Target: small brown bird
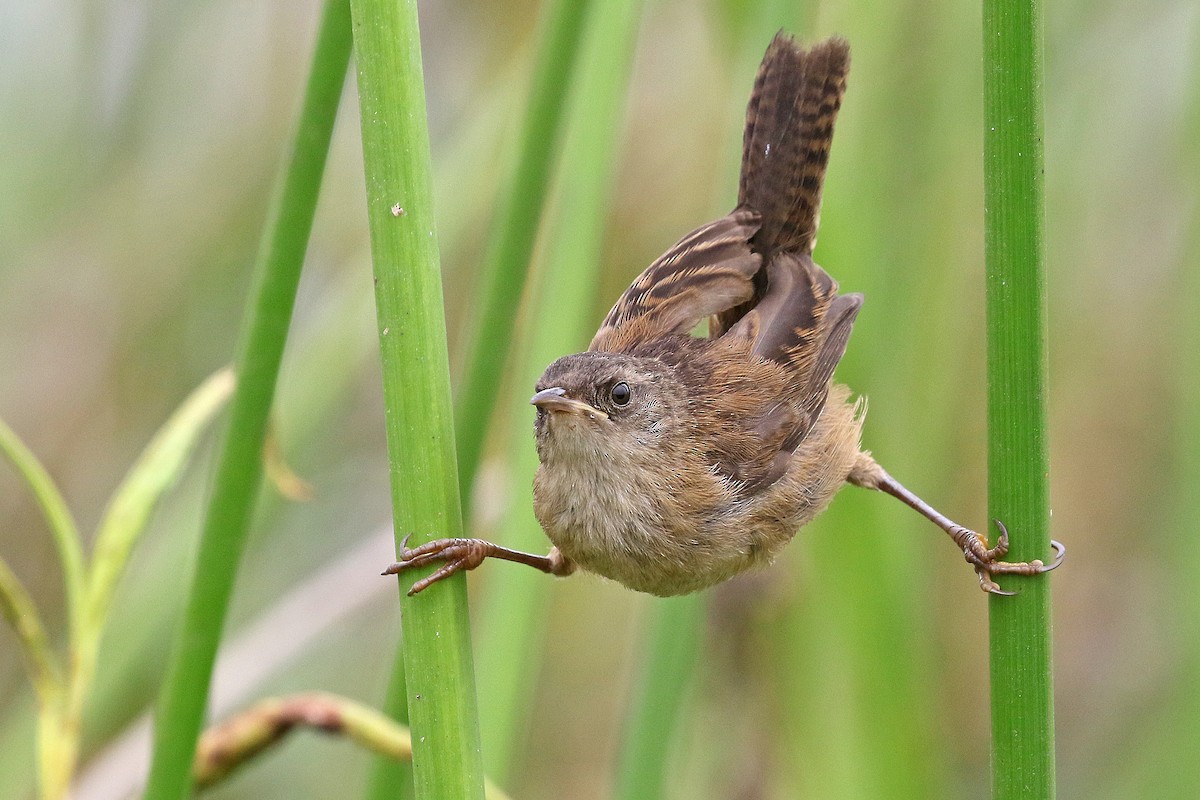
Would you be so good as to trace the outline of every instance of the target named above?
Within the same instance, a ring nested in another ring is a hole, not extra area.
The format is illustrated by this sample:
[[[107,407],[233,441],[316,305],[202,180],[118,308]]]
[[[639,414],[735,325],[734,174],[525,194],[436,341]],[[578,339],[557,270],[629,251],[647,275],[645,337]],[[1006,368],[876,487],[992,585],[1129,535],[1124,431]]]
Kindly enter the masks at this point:
[[[671,596],[703,589],[771,560],[802,526],[822,511],[845,482],[883,491],[904,501],[947,532],[974,567],[984,591],[1003,594],[992,575],[1039,574],[1062,562],[1064,549],[1056,542],[1053,562],[1004,563],[1008,535],[1002,526],[997,546],[937,512],[884,471],[859,444],[866,404],[831,379],[864,298],[857,294],[838,295],[836,282],[813,261],[823,180],[849,66],[847,41],[833,37],[804,50],[782,32],[771,42],[759,69],[747,112],[738,203],[732,213],[685,236],[638,277],[611,310],[586,352],[561,358],[549,366],[536,386],[536,445],[541,464],[534,482],[534,510],[553,546],[546,556],[513,551],[479,539],[444,539],[409,549],[384,574],[437,563],[441,567],[412,586],[410,595],[457,571],[476,568],[487,556],[516,561],[562,577],[579,567],[652,595]],[[706,318],[709,325],[706,338],[690,334]]]

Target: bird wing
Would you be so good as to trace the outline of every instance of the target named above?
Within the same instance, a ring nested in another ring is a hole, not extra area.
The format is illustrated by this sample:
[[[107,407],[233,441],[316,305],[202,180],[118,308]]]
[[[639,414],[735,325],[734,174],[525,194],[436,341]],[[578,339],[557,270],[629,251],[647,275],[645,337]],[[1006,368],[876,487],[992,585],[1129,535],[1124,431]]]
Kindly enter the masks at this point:
[[[761,266],[761,257],[750,249],[749,240],[758,230],[759,216],[750,210],[737,210],[686,235],[642,272],[611,309],[588,349],[594,351],[622,351],[648,339],[691,331],[701,320],[745,301],[754,294],[753,278]]]
[[[774,483],[784,472],[807,425],[794,399],[788,371],[779,363],[754,357],[744,339],[705,339],[676,335],[640,343],[630,351],[634,355],[656,359],[671,367],[688,395],[687,440],[692,443],[698,460],[727,481],[739,495],[750,496]]]

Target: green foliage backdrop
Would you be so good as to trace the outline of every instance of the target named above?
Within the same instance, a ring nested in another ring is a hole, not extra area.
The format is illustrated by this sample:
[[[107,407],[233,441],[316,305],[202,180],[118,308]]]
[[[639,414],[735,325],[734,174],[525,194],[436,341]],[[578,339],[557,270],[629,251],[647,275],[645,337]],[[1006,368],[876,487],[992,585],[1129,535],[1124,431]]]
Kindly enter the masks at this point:
[[[56,0],[0,12],[0,415],[48,468],[84,531],[93,530],[127,467],[183,397],[233,354],[257,243],[309,63],[318,3],[133,4],[131,12]],[[1051,533],[1072,548],[1069,563],[1053,577],[1058,797],[1189,798],[1200,783],[1197,679],[1200,666],[1191,518],[1195,507],[1197,284],[1200,15],[1187,0],[1153,0],[1133,6],[1072,1],[1045,6],[1045,100]],[[625,101],[610,122],[618,138],[602,238],[601,270],[583,329],[594,323],[626,282],[677,237],[732,205],[742,111],[761,49],[780,26],[809,38],[837,32],[850,38],[855,62],[832,156],[817,258],[846,288],[868,297],[838,376],[871,399],[865,442],[896,476],[965,524],[986,524],[982,44],[979,6],[952,2],[807,3],[661,0],[643,5]],[[673,735],[665,745],[667,797],[986,798],[988,786],[987,602],[945,536],[891,499],[848,488],[825,516],[803,531],[774,568],[712,592]],[[234,592],[214,688],[219,715],[269,693],[321,689],[382,705],[400,632],[395,583],[376,574],[392,557],[388,478],[357,107],[340,109],[277,397],[277,429],[286,460],[316,488],[312,501],[293,504],[264,489]],[[485,765],[513,798],[607,798],[617,793],[631,698],[642,697],[651,633],[661,627],[660,604],[594,578],[533,578],[535,623],[516,670],[498,648],[476,653],[480,681],[520,701],[501,729],[488,729],[488,698],[481,698]],[[476,315],[479,271],[518,143],[543,6],[530,0],[422,3],[422,38],[452,373],[461,376]],[[146,739],[136,737],[163,675],[212,467],[212,443],[157,511],[117,589],[84,724],[82,792],[144,778]],[[524,357],[539,311],[519,309],[511,363],[493,364],[492,421],[465,521],[469,531],[507,543],[541,542],[517,500],[528,492],[531,440]],[[346,744],[303,736],[211,792],[212,798],[362,796],[372,759]],[[0,552],[28,587],[53,641],[63,639],[67,614],[54,542],[19,480],[0,471]],[[0,628],[0,797],[33,798],[34,698],[11,630]],[[514,564],[491,564],[468,580],[478,648],[506,624],[505,587]],[[545,279],[550,241],[536,245],[531,281]],[[487,741],[504,740],[505,763],[492,763]]]

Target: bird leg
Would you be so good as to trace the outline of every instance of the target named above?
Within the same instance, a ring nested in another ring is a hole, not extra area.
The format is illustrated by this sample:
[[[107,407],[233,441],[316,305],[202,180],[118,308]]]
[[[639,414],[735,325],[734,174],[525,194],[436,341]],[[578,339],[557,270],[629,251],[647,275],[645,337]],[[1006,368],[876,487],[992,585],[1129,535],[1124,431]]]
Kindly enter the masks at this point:
[[[460,571],[476,569],[488,556],[527,565],[556,576],[566,576],[574,571],[575,565],[556,548],[551,548],[550,552],[544,556],[513,550],[476,538],[452,538],[435,540],[411,549],[407,547],[408,535],[402,542],[398,561],[389,566],[382,575],[396,574],[407,569],[424,566],[438,562],[445,562],[432,574],[415,582],[408,592],[409,596],[416,595],[427,587]]]
[[[1011,595],[1016,593],[1003,591],[991,576],[1003,574],[1036,575],[1051,571],[1061,564],[1065,555],[1065,546],[1051,539],[1050,545],[1054,551],[1054,559],[1048,565],[1039,560],[1024,562],[1008,562],[1000,560],[1008,552],[1008,532],[1002,522],[996,520],[1000,533],[996,546],[989,548],[985,537],[950,520],[901,484],[880,466],[866,453],[861,453],[847,480],[857,486],[882,491],[897,498],[924,516],[946,532],[961,549],[967,562],[972,564],[979,578],[981,588],[987,592],[1000,595]]]

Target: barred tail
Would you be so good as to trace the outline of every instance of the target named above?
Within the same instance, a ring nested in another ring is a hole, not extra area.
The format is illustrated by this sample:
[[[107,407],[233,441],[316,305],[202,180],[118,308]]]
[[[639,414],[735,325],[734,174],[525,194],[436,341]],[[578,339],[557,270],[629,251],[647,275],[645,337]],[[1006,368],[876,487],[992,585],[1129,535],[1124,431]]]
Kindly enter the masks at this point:
[[[782,31],[771,41],[759,70],[747,111],[738,206],[759,212],[763,223],[752,244],[755,250],[766,256],[782,251],[810,255],[816,241],[823,181],[837,114],[845,91],[849,62],[849,44],[837,36],[818,43],[806,51]]]

